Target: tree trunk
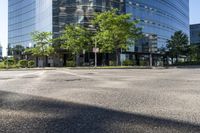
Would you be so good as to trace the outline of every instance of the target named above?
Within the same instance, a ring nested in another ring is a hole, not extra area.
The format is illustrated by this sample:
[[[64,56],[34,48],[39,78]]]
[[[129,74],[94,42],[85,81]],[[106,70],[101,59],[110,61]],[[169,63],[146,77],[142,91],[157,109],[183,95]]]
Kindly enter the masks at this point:
[[[178,55],[176,55],[176,64],[178,64]]]
[[[120,65],[119,64],[119,52],[117,48],[116,50],[116,66]]]
[[[76,66],[79,66],[79,54],[76,54]]]
[[[45,56],[43,56],[43,67],[47,66],[46,65],[46,62],[45,64],[46,60]]]

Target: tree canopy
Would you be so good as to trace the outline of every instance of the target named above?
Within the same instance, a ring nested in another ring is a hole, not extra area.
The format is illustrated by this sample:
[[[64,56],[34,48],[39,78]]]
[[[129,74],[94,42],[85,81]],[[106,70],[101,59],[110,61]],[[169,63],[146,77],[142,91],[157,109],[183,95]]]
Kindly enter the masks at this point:
[[[178,59],[179,55],[184,54],[185,49],[188,45],[189,44],[189,40],[187,35],[181,31],[177,31],[177,33],[176,31],[172,37],[171,35],[171,39],[167,41],[167,47],[169,51],[169,53],[172,58],[175,57],[176,57],[176,61],[178,62]]]
[[[22,55],[25,49],[25,47],[19,44],[15,46],[10,50],[12,51],[13,55]]]
[[[47,56],[48,56],[54,52],[54,48],[52,46],[52,33],[50,32],[41,32],[35,31],[37,32],[34,32],[30,35],[32,35],[32,39],[34,43],[34,47],[26,50],[26,52],[31,52],[33,55],[38,56],[42,56],[40,57]]]
[[[141,30],[141,28],[137,28],[136,25],[139,22],[137,21],[132,21],[131,19],[131,15],[129,14],[119,14],[118,10],[116,9],[115,9],[101,13],[97,13],[92,21],[92,23],[96,28],[96,33],[94,37],[94,40],[96,40],[98,44],[98,47],[104,52],[116,52],[117,55],[115,56],[118,56],[118,51],[121,49],[127,50],[130,46],[134,45],[134,42],[141,37],[142,37]]]
[[[88,43],[90,43],[90,34],[88,30],[82,26],[81,25],[73,24],[73,25],[71,24],[66,26],[64,31],[60,37],[61,43],[61,48],[65,49],[73,53],[74,54],[79,54],[84,50],[88,50]]]

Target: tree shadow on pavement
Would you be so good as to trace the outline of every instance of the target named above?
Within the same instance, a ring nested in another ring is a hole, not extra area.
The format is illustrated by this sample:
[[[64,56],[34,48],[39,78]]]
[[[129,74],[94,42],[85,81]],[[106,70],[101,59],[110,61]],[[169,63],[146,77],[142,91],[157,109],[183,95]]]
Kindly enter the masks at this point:
[[[146,132],[159,133],[163,133],[167,132],[174,133],[187,133],[191,132],[194,133],[200,132],[200,126],[194,124],[178,121],[161,118],[156,117],[124,112],[103,108],[88,105],[84,105],[75,103],[67,102],[54,99],[47,98],[29,95],[0,91],[0,132],[9,133],[25,133],[29,132],[40,133],[142,133]]]

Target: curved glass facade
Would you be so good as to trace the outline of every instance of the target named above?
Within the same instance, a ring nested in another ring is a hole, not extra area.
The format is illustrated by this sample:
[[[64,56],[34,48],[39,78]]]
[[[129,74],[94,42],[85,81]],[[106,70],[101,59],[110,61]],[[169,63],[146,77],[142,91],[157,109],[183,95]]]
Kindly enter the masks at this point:
[[[36,5],[35,20],[35,30],[37,31],[41,31],[52,32],[53,28],[52,26],[53,22],[53,18],[52,16],[53,12],[53,8],[52,5],[53,1],[51,0],[34,0],[36,1]]]
[[[88,22],[91,16],[94,11],[100,12],[111,7],[115,7],[118,8],[120,1],[121,0],[115,0],[114,2],[111,0],[9,0],[9,43],[10,47],[14,47],[16,45],[22,45],[26,47],[30,46],[31,41],[31,37],[30,33],[34,31],[46,31],[53,32],[54,37],[56,37],[60,35],[66,24],[73,23],[78,23],[86,25]]]
[[[143,32],[148,36],[150,36],[156,40],[156,45],[157,45],[155,50],[166,46],[166,42],[174,33],[175,32],[180,30],[184,32],[189,36],[189,0],[127,0],[125,1],[126,9],[126,13],[130,13],[133,14],[133,20],[139,20],[140,22],[138,26],[143,28]],[[139,51],[143,49],[138,48],[138,52]]]
[[[120,4],[120,0],[114,0],[116,1],[110,0],[54,0],[53,3],[53,28],[54,34],[55,36],[59,36],[66,24],[75,23],[79,23],[84,25],[87,26],[90,19],[94,12],[101,12],[111,8],[112,7],[119,8]]]
[[[8,39],[9,45],[10,47],[14,47],[16,45],[22,45],[26,47],[29,47],[32,42],[31,39],[31,32],[38,31],[47,31],[52,32],[52,0],[9,0],[8,4],[9,8],[8,7],[9,13],[9,19],[8,24],[9,22],[8,29],[9,33],[8,34]]]
[[[13,46],[19,44],[26,46],[28,46],[31,41],[30,33],[34,31],[48,31],[53,32],[54,36],[59,36],[63,29],[66,24],[73,23],[80,23],[84,25],[88,25],[89,20],[93,12],[101,12],[107,10],[111,8],[120,8],[123,12],[133,14],[132,20],[141,20],[137,27],[142,27],[143,31],[146,35],[145,39],[141,40],[139,45],[133,50],[138,51],[149,51],[149,43],[153,44],[154,51],[156,51],[160,48],[165,47],[167,41],[175,31],[181,30],[189,36],[189,0],[9,0],[9,43]]]
[[[36,4],[35,0],[9,0],[8,4],[9,8],[8,7],[9,14],[9,18],[8,24],[9,22],[8,29],[9,33],[8,34],[8,40],[10,46],[11,44],[11,47],[17,45],[21,45],[28,46],[31,40],[31,38],[30,33],[34,31],[35,27],[35,2]]]

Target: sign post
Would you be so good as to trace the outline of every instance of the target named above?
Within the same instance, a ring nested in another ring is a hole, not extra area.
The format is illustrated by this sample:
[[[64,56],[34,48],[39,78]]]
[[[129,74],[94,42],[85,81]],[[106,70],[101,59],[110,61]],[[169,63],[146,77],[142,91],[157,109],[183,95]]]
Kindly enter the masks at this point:
[[[99,48],[97,48],[97,43],[95,39],[95,48],[94,46],[93,51],[95,54],[95,69],[97,66],[97,53],[99,52]]]

